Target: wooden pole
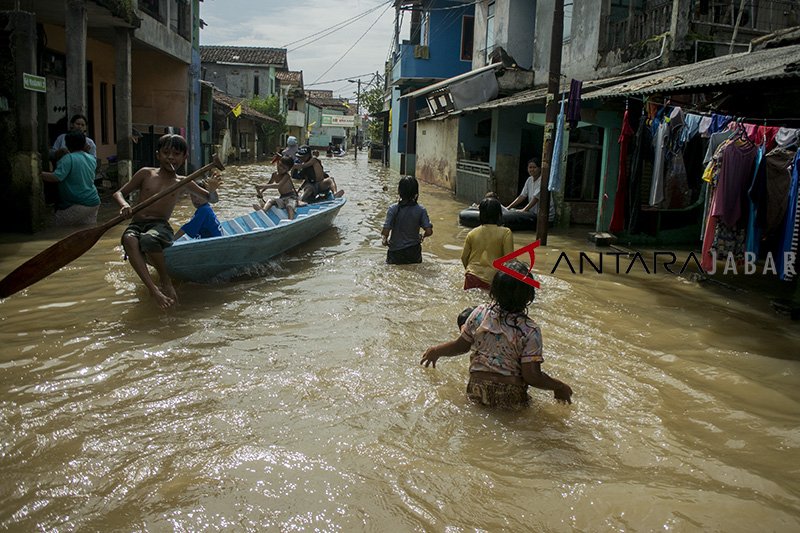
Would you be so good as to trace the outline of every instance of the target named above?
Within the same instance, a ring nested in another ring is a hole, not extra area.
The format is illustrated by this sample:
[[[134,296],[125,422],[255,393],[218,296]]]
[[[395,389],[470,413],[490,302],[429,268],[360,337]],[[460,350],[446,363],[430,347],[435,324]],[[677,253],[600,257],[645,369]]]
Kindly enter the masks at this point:
[[[554,14],[551,38],[548,84],[548,91],[546,105],[544,138],[543,143],[541,165],[541,187],[538,205],[537,224],[537,238],[542,246],[547,244],[549,207],[550,203],[549,187],[549,176],[553,151],[555,126],[558,110],[558,97],[560,90],[561,65],[563,38],[563,25],[564,19],[563,2],[556,0],[554,4]]]

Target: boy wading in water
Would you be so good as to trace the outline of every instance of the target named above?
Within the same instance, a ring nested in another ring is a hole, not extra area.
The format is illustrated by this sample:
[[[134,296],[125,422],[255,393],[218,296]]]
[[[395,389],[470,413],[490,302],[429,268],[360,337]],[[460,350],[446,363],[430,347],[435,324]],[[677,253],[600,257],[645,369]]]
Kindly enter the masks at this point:
[[[182,188],[171,193],[136,213],[127,229],[123,233],[121,241],[131,265],[160,307],[165,310],[177,303],[177,296],[167,271],[163,251],[172,244],[174,236],[169,220]],[[131,217],[131,206],[124,198],[133,191],[139,191],[139,201],[143,201],[173,185],[183,177],[176,174],[175,169],[183,165],[187,156],[188,147],[186,141],[181,135],[168,134],[159,138],[157,156],[160,168],[144,167],[137,171],[131,180],[114,193],[113,197],[120,206],[120,215],[127,217]],[[191,181],[185,185],[190,193],[208,199],[209,192]],[[146,259],[154,266],[159,276],[160,286],[156,285],[147,266]]]

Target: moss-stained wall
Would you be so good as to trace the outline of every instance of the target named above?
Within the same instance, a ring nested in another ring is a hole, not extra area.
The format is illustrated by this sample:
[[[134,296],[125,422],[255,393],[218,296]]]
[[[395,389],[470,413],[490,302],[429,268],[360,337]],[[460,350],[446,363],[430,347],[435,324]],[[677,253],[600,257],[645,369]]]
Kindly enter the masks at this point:
[[[455,190],[458,137],[458,117],[441,120],[425,120],[417,123],[416,164],[415,176],[422,181]]]

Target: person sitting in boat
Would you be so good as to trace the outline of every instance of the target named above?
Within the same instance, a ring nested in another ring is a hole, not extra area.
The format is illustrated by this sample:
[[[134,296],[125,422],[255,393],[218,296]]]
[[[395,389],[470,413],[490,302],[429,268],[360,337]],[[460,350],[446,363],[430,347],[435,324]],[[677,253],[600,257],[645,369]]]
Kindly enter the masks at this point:
[[[326,153],[327,158],[328,157],[332,157],[334,153],[334,148],[333,143],[329,143],[328,146]]]
[[[512,202],[508,204],[507,208],[511,209],[518,205],[524,205],[519,210],[529,212],[535,215],[538,215],[538,206],[542,182],[540,165],[538,158],[532,158],[528,161],[527,170],[529,175],[520,193]],[[555,215],[555,203],[551,201],[549,206],[548,221],[553,222]]]
[[[263,192],[267,189],[276,189],[280,196],[271,198],[263,203],[257,203],[253,204],[253,208],[257,211],[263,209],[266,213],[273,205],[281,209],[285,209],[290,220],[294,218],[296,213],[296,206],[306,204],[298,202],[298,194],[291,180],[291,176],[290,171],[294,165],[294,161],[291,157],[285,156],[280,159],[277,163],[277,172],[273,173],[268,183],[263,185],[256,185],[257,196],[263,201]]]
[[[307,145],[303,145],[298,150],[296,154],[299,161],[292,168],[293,177],[305,180],[300,188],[300,200],[304,202],[311,202],[321,195],[326,195],[329,190],[335,197],[339,197],[344,194],[344,190],[338,190],[334,179],[325,173],[322,165],[320,161],[312,155],[311,150]]]
[[[218,202],[218,195],[216,191],[221,184],[220,173],[216,171],[208,179],[195,181],[199,186],[207,190],[209,194],[207,198],[200,196],[196,194],[190,193],[191,200],[196,209],[192,218],[175,233],[174,238],[176,240],[185,234],[192,238],[204,238],[217,237],[222,235],[222,230],[220,222],[210,204]]]
[[[287,140],[287,147],[283,150],[282,150],[280,155],[283,157],[290,157],[293,161],[297,152],[299,148],[297,138],[293,136],[289,136]]]

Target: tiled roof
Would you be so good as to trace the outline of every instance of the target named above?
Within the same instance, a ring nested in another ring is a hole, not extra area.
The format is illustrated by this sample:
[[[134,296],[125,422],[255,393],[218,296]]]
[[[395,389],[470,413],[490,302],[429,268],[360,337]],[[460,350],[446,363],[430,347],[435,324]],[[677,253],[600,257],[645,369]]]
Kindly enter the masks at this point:
[[[214,103],[226,108],[229,112],[241,102],[242,110],[241,115],[258,121],[277,122],[277,120],[251,108],[240,98],[234,98],[216,89],[213,92],[213,99]]]
[[[313,98],[333,98],[333,90],[307,90],[306,93],[308,97]]]
[[[276,71],[276,78],[281,81],[293,86],[301,88],[303,87],[303,80],[302,71]]]
[[[256,65],[273,65],[287,69],[287,50],[283,48],[251,47],[221,46],[200,46],[201,61],[207,63],[226,63]]]

